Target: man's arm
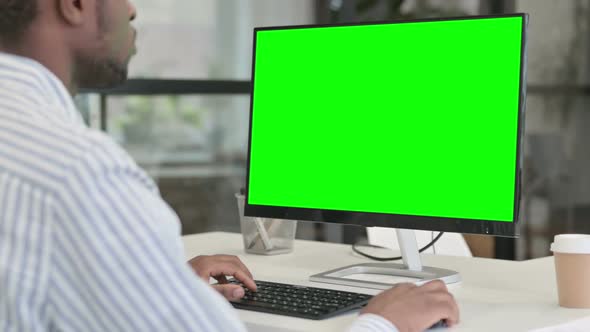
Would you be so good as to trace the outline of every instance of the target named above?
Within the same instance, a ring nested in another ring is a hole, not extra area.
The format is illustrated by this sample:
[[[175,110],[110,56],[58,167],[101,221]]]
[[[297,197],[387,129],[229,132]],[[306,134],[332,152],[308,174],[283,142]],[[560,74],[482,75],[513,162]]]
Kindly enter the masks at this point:
[[[418,287],[413,284],[399,284],[375,296],[361,312],[360,316],[349,332],[366,332],[370,331],[387,332],[424,331],[442,320],[449,328],[459,323],[459,308],[453,296],[449,293],[445,283],[439,280],[435,280]]]
[[[399,332],[397,328],[389,321],[383,317],[378,315],[372,314],[363,314],[358,317],[350,328],[348,332]]]
[[[198,278],[185,261],[180,236],[179,223],[177,217],[151,186],[150,181],[130,160],[126,155],[115,148],[98,145],[73,168],[57,199],[55,206],[53,266],[50,306],[54,313],[56,327],[65,326],[72,330],[109,331],[245,331],[244,327],[229,304],[207,284]]]

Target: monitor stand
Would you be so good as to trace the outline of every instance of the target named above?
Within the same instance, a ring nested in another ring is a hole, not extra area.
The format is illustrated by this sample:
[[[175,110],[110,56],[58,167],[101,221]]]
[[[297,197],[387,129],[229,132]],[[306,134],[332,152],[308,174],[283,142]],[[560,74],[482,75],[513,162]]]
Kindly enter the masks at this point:
[[[328,283],[367,288],[378,289],[387,289],[392,287],[393,283],[385,283],[349,278],[353,275],[364,274],[373,274],[404,277],[407,278],[419,279],[414,283],[421,284],[436,279],[441,280],[448,284],[458,282],[461,280],[459,273],[455,271],[432,267],[422,266],[414,230],[396,229],[400,249],[403,261],[403,264],[387,263],[368,263],[352,265],[310,276],[310,281]]]

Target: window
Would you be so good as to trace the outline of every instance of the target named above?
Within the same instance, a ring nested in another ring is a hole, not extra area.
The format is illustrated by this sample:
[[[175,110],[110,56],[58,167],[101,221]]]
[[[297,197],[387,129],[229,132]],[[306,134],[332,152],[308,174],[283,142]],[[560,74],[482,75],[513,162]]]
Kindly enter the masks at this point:
[[[515,10],[530,13],[528,48],[528,82],[527,113],[525,148],[525,175],[523,205],[524,210],[523,237],[519,250],[521,258],[539,257],[549,255],[549,246],[555,234],[572,232],[583,233],[590,232],[590,161],[587,147],[590,142],[590,92],[589,49],[590,5],[587,1],[571,0],[557,2],[548,0],[518,0]]]
[[[310,0],[211,0],[189,1],[167,0],[134,0],[139,17],[134,24],[138,30],[138,52],[130,67],[130,80],[122,87],[97,94],[81,95],[77,100],[82,112],[93,127],[103,129],[122,145],[157,182],[164,198],[180,216],[185,234],[214,230],[239,231],[237,207],[234,195],[245,182],[246,153],[248,134],[250,81],[253,27],[273,25],[304,24],[314,23],[314,2]]]

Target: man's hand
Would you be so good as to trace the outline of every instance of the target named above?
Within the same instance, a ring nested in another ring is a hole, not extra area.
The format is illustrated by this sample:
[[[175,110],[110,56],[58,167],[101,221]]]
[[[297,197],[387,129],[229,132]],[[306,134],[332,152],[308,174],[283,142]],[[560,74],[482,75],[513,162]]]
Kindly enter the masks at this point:
[[[197,256],[189,261],[190,265],[199,276],[208,283],[211,277],[217,280],[218,284],[212,286],[228,300],[240,300],[244,295],[244,289],[239,285],[229,284],[225,276],[232,276],[244,284],[248,288],[255,292],[257,288],[252,275],[245,265],[241,261],[238,257],[226,255],[214,255],[212,256]]]
[[[418,287],[413,284],[401,284],[383,292],[374,297],[360,313],[370,313],[379,315],[389,320],[397,327],[400,332],[413,331],[424,331],[440,320],[445,320],[449,327],[458,323],[459,319],[459,308],[453,297],[448,291],[444,282],[436,280]]]

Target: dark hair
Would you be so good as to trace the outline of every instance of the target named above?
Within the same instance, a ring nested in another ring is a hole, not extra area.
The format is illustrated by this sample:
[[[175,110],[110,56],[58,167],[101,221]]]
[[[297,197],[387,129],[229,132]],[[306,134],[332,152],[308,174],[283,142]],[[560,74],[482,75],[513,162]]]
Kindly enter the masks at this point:
[[[36,17],[37,13],[37,0],[0,0],[0,40],[8,43],[17,42],[18,40]]]

